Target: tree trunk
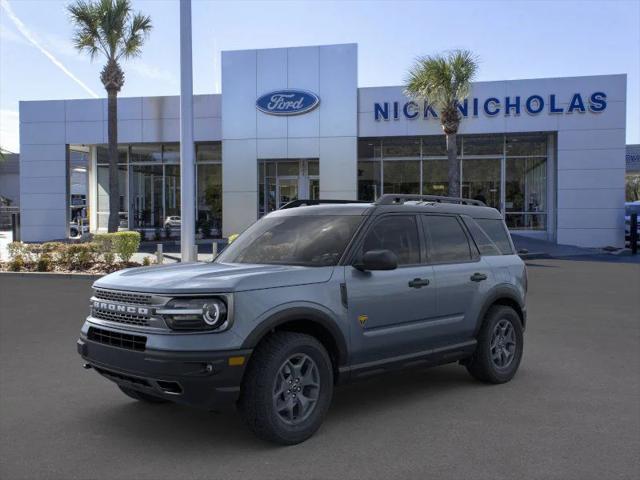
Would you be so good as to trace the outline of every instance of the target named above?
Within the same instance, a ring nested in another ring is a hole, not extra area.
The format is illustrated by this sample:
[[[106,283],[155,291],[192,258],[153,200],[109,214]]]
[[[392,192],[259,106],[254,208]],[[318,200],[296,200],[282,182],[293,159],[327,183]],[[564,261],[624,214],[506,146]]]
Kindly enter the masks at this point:
[[[450,133],[446,135],[446,143],[448,162],[448,193],[450,197],[460,197],[460,163],[457,156],[457,141],[456,143],[457,133]]]
[[[117,90],[111,88],[108,92],[108,139],[109,161],[109,207],[108,232],[117,232],[119,225],[120,193],[119,188],[118,155],[117,124]]]

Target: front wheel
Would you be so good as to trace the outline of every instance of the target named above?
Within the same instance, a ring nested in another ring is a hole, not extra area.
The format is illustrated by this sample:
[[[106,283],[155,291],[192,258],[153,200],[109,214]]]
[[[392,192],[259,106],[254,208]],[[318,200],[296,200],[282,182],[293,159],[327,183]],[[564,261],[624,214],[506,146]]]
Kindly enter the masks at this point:
[[[332,363],[326,350],[320,342],[313,337],[305,334],[293,332],[277,332],[261,342],[252,356],[250,364],[244,378],[239,403],[240,410],[249,427],[258,437],[271,442],[287,445],[300,443],[312,436],[320,426],[328,410],[333,392],[333,376]]]
[[[513,378],[519,366],[523,352],[523,336],[522,327],[519,315],[512,307],[498,305],[490,308],[486,315],[478,337],[476,350],[465,366],[470,374],[475,378],[484,382],[497,384],[507,382]]]

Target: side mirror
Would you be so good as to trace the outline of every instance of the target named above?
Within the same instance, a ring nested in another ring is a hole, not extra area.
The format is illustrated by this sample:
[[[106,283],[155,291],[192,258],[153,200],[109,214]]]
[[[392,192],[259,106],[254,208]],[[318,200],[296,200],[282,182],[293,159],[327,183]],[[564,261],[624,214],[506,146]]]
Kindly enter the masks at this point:
[[[363,271],[388,270],[393,270],[397,268],[398,264],[398,259],[396,254],[389,250],[371,250],[364,253],[360,261],[353,265],[356,269]]]
[[[528,249],[522,248],[517,251],[517,254],[527,254],[529,253]]]

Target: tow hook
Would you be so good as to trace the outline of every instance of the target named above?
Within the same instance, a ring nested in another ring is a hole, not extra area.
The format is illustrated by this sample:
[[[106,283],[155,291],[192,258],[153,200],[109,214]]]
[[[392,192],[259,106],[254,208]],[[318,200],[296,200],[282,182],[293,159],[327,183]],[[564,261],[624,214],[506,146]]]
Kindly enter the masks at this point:
[[[83,366],[84,369],[90,369],[93,367],[90,364],[86,363],[84,363]]]

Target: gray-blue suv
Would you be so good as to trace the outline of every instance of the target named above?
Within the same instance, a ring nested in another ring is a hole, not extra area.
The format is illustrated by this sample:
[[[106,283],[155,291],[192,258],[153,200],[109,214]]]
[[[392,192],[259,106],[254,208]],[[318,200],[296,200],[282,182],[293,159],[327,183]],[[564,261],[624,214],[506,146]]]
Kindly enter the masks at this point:
[[[281,444],[299,443],[310,437],[320,426],[328,410],[336,384],[400,368],[460,362],[479,381],[503,384],[514,376],[522,359],[527,281],[525,265],[517,255],[500,213],[475,200],[411,195],[383,195],[376,203],[298,202],[263,217],[244,232],[211,263],[187,263],[122,270],[96,280],[88,318],[82,328],[77,348],[86,365],[117,384],[126,395],[148,403],[175,402],[213,410],[235,403],[251,429],[260,437]]]

